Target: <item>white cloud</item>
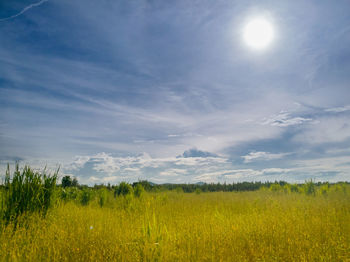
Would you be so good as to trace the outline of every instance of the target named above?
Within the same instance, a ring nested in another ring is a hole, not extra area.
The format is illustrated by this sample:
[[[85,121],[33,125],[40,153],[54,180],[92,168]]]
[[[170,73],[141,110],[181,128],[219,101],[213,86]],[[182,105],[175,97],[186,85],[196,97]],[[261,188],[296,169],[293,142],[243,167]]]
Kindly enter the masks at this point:
[[[339,107],[325,109],[326,112],[332,112],[336,113],[345,112],[350,110],[350,105],[345,105],[347,106]]]
[[[120,157],[105,153],[101,153],[90,156],[78,156],[70,162],[64,162],[59,174],[60,178],[66,175],[76,176],[81,184],[92,184],[107,183],[115,184],[123,181],[132,182],[143,179],[158,183],[194,183],[200,181],[209,183],[212,182],[225,182],[229,183],[247,181],[266,181],[285,180],[291,182],[302,182],[308,179],[313,178],[319,181],[341,181],[349,180],[350,166],[350,161],[348,156],[338,156],[316,159],[294,160],[289,160],[289,167],[285,168],[281,166],[274,166],[267,168],[240,168],[231,163],[228,159],[220,157],[212,158],[152,158],[146,154],[130,157]],[[42,170],[46,164],[49,172],[56,170],[58,166],[56,162],[51,160],[40,160],[33,159],[24,161],[37,170]],[[266,152],[252,152],[247,156],[248,161],[279,159],[284,154],[273,154]]]
[[[82,168],[90,159],[90,157],[88,156],[76,156],[72,163],[68,166],[65,167],[68,168],[72,170],[76,170]]]
[[[259,161],[264,160],[266,161],[271,160],[280,159],[290,154],[291,153],[278,153],[276,154],[267,152],[263,152],[259,151],[261,152],[251,152],[247,155],[244,156],[240,156],[244,159],[244,163],[249,163],[255,161]]]
[[[262,124],[264,125],[268,125],[281,127],[285,127],[290,126],[303,124],[303,123],[312,121],[314,119],[309,118],[299,117],[294,117],[290,115],[290,113],[281,111],[279,114],[269,117],[271,118],[267,118],[263,119]]]
[[[124,171],[137,172],[141,171],[140,170],[140,168],[132,168],[126,167],[128,168],[124,168]]]
[[[185,169],[170,168],[165,171],[160,172],[159,175],[160,176],[166,176],[175,177],[180,175],[184,175],[187,174],[187,170]]]
[[[350,138],[350,117],[336,117],[324,117],[319,119],[319,123],[316,125],[310,125],[305,128],[302,132],[296,135],[293,139],[295,141],[301,142],[309,144],[316,144],[338,142],[342,142]]]
[[[181,135],[175,134],[169,134],[168,136],[169,138],[174,137],[179,137]]]

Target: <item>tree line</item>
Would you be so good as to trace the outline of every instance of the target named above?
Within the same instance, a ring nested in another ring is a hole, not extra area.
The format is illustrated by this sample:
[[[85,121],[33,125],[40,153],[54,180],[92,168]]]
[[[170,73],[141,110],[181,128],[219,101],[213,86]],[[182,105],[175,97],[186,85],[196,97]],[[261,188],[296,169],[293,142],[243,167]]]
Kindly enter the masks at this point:
[[[270,188],[277,185],[283,187],[289,185],[300,186],[303,184],[290,184],[286,181],[262,182],[258,181],[252,182],[222,183],[207,183],[201,182],[193,184],[188,183],[178,184],[170,183],[160,184],[156,184],[146,180],[142,180],[129,184],[132,188],[136,188],[139,184],[143,187],[145,191],[150,192],[156,192],[172,190],[182,191],[186,193],[201,192],[225,192],[254,191],[258,190],[262,188]],[[62,178],[61,186],[65,188],[66,187],[72,187],[87,188],[90,186],[84,185],[80,185],[77,179],[66,176]],[[109,182],[107,185],[103,184],[96,184],[90,188],[99,189],[104,188],[110,190],[114,190],[118,188],[118,185],[111,185]],[[320,186],[330,184],[327,182],[311,182],[316,186]],[[122,181],[123,185],[128,183],[123,182]]]

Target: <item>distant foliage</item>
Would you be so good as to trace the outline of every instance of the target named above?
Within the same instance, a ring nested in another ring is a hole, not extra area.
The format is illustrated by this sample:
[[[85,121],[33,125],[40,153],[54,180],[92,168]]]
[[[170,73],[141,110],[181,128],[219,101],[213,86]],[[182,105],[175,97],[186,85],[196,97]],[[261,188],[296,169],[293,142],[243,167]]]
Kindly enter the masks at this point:
[[[71,187],[69,188],[62,188],[60,192],[60,198],[65,201],[74,200],[76,200],[78,198],[79,194],[79,189],[75,187]]]
[[[197,194],[201,194],[202,192],[203,191],[199,188],[196,188],[195,193]]]
[[[106,204],[108,196],[108,192],[107,189],[103,188],[99,190],[99,203],[100,207],[102,207]]]
[[[133,182],[133,187],[136,187],[137,184],[141,184],[143,188],[147,191],[152,191],[152,190],[154,187],[156,185],[146,180],[142,180],[134,183]]]
[[[181,186],[177,186],[179,187],[175,187],[177,188],[175,189],[177,193],[184,193],[184,191],[182,187]]]
[[[295,192],[295,193],[299,192],[299,188],[297,184],[291,184],[290,186],[291,192]]]
[[[85,206],[89,204],[89,203],[92,198],[92,191],[89,189],[83,189],[81,193],[80,203]]]
[[[307,181],[306,181],[304,185],[304,191],[306,195],[315,195],[316,191],[316,187],[315,183],[311,180]]]
[[[62,179],[61,183],[63,188],[72,186],[72,180],[70,176],[64,176]]]
[[[270,186],[270,190],[274,192],[278,192],[282,191],[282,186],[279,184],[273,184]]]
[[[79,185],[77,178],[73,178],[71,186],[74,187],[78,187]]]
[[[134,196],[139,198],[143,196],[141,195],[143,195],[145,190],[144,190],[143,186],[139,183],[137,184],[136,185],[134,189]]]
[[[75,187],[79,186],[78,181],[76,178],[73,178],[73,179],[69,176],[64,176],[62,179],[61,184],[63,188],[70,187]]]
[[[320,194],[324,196],[327,196],[329,192],[330,186],[329,188],[329,183],[327,183],[323,185],[320,187]]]
[[[116,194],[114,195],[121,196],[125,196],[133,193],[133,189],[131,185],[127,183],[123,182],[122,181],[118,187],[116,187],[116,192],[115,190]]]
[[[45,216],[52,202],[57,178],[58,170],[51,176],[45,174],[45,171],[41,173],[33,171],[29,166],[25,166],[22,172],[19,169],[18,163],[15,171],[11,179],[9,165],[8,165],[5,177],[4,190],[2,198],[2,217],[6,223],[13,221],[16,223],[19,216],[29,213],[38,212]]]

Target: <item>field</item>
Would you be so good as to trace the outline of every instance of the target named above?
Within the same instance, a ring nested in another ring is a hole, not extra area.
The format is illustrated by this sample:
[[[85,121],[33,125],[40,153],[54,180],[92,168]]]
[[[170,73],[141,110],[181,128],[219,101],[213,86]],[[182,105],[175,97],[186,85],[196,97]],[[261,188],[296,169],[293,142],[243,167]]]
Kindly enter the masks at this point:
[[[154,193],[145,192],[139,197],[130,194],[125,196],[114,197],[113,192],[103,191],[103,198],[96,197],[83,206],[79,200],[56,200],[53,207],[49,209],[45,217],[36,212],[18,218],[18,225],[15,230],[12,222],[1,226],[0,239],[0,261],[7,261],[350,261],[350,191],[347,185],[335,185],[326,192],[317,191],[311,195],[280,190],[262,189],[252,192],[237,192],[187,193],[172,191]]]

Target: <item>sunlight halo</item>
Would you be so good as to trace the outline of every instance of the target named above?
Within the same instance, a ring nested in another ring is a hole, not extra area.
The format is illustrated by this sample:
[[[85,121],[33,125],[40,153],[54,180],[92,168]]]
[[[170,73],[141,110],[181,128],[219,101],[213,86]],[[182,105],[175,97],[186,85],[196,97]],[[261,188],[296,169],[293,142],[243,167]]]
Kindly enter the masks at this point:
[[[263,18],[257,18],[250,20],[245,26],[243,30],[243,35],[244,41],[246,45],[253,49],[260,50],[266,49],[272,42],[274,38],[274,29],[271,23],[267,20]]]

